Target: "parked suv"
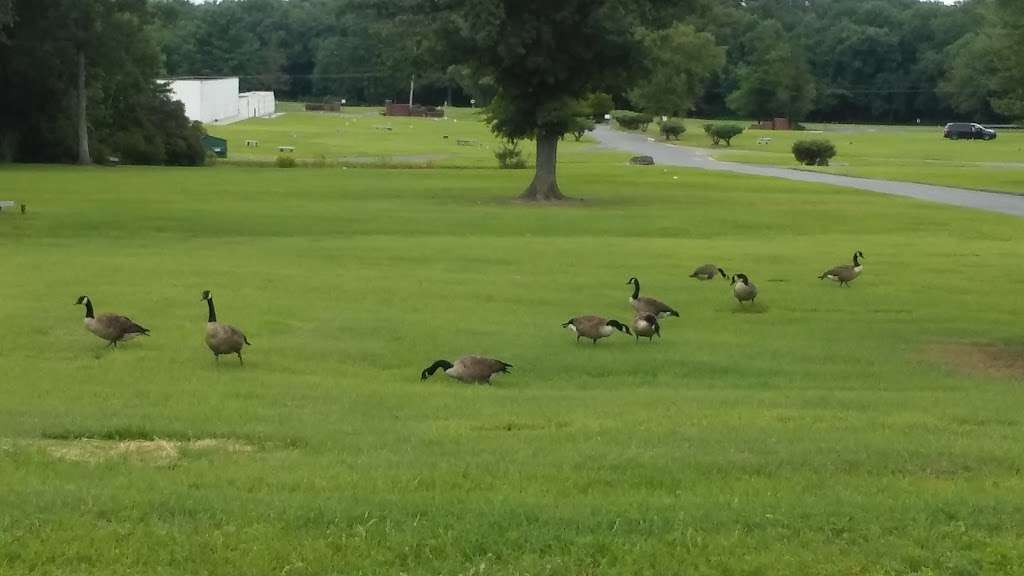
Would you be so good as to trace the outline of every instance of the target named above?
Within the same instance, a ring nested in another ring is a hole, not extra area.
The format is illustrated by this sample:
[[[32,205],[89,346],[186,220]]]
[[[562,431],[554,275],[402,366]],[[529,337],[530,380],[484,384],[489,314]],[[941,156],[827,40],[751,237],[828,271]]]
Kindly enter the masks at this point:
[[[944,137],[950,139],[974,139],[991,140],[996,138],[996,132],[981,125],[976,123],[947,123],[944,129]]]

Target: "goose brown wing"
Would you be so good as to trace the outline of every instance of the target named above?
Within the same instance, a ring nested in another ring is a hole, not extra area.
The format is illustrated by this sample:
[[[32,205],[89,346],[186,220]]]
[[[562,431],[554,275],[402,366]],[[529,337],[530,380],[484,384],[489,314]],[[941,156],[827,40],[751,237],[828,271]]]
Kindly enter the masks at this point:
[[[486,379],[498,372],[507,372],[512,365],[499,360],[478,356],[467,356],[459,359],[458,364],[460,364],[465,376],[474,379]]]
[[[106,328],[115,333],[121,336],[132,334],[148,334],[149,330],[133,321],[129,318],[125,316],[113,314],[102,314],[95,319]]]

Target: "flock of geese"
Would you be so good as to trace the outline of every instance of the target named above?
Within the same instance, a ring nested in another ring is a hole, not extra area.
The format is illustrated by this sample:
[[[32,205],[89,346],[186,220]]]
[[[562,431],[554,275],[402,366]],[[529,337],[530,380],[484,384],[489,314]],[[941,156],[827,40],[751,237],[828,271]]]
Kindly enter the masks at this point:
[[[618,332],[634,336],[637,342],[643,337],[652,343],[654,336],[661,337],[660,319],[680,316],[677,310],[657,299],[640,295],[640,280],[632,276],[626,283],[634,288],[628,300],[634,312],[630,325],[595,315],[584,315],[571,318],[561,325],[575,335],[577,342],[582,338],[590,339],[593,344]],[[498,359],[469,355],[457,359],[454,363],[444,359],[437,360],[421,372],[421,379],[425,380],[441,370],[449,377],[467,383],[490,383],[495,374],[508,373],[512,365]],[[95,315],[91,298],[83,295],[74,303],[85,307],[84,324],[88,331],[108,342],[108,347],[117,347],[118,343],[140,336],[148,336],[150,331],[124,315],[112,314]],[[211,290],[203,290],[200,298],[208,305],[208,318],[205,328],[204,341],[218,362],[221,355],[237,354],[240,365],[244,365],[242,351],[246,345],[251,345],[244,333],[236,327],[218,322]],[[730,281],[733,295],[740,304],[755,303],[759,290],[746,274],[740,273],[728,276],[722,268],[712,264],[705,264],[695,269],[689,277],[702,281],[713,280],[719,276]],[[862,274],[864,254],[858,250],[853,254],[852,263],[832,267],[817,278],[837,281],[842,288]]]

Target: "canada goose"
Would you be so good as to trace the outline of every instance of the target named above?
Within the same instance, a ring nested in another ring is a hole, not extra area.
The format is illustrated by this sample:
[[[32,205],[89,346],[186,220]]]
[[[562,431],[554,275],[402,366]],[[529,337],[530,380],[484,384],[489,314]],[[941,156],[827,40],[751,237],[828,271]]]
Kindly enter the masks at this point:
[[[212,294],[209,290],[204,290],[201,297],[201,301],[206,301],[208,305],[208,320],[205,330],[205,342],[219,363],[219,356],[225,354],[238,354],[240,365],[244,365],[241,351],[245,345],[251,345],[244,334],[236,327],[218,322]]]
[[[616,320],[608,320],[602,317],[591,315],[585,315],[572,318],[560,326],[567,327],[576,335],[577,342],[582,337],[590,338],[595,345],[597,340],[610,336],[614,333],[615,330],[631,335],[631,333],[628,327]]]
[[[732,276],[733,293],[738,302],[742,303],[747,301],[754,302],[758,294],[758,290],[755,284],[753,284],[745,274],[740,273]]]
[[[728,279],[726,272],[721,268],[713,264],[705,264],[695,269],[689,277],[704,281],[715,279],[716,274],[720,274],[723,279]]]
[[[639,280],[635,277],[631,277],[627,283],[633,285],[634,289],[629,301],[631,305],[637,313],[652,313],[659,317],[676,316],[680,316],[677,311],[660,301],[652,298],[639,296],[640,288]]]
[[[653,336],[657,335],[660,339],[660,327],[656,315],[647,313],[649,314],[638,314],[634,317],[633,324],[636,340],[638,342],[640,337],[647,337],[649,341],[653,341]]]
[[[425,380],[434,374],[438,369],[442,369],[447,376],[468,383],[490,383],[491,378],[498,373],[508,373],[512,365],[499,360],[478,356],[462,356],[453,364],[446,360],[438,360],[421,372],[421,380]]]
[[[113,314],[102,314],[96,318],[90,297],[83,295],[78,298],[75,304],[85,306],[84,324],[87,329],[96,336],[108,341],[108,347],[112,346],[116,347],[119,341],[124,341],[140,335],[149,335],[149,330],[137,324],[125,316]]]
[[[818,279],[828,279],[839,282],[841,287],[846,286],[860,275],[864,267],[859,260],[865,257],[862,252],[858,250],[853,254],[853,264],[839,265],[825,272]]]

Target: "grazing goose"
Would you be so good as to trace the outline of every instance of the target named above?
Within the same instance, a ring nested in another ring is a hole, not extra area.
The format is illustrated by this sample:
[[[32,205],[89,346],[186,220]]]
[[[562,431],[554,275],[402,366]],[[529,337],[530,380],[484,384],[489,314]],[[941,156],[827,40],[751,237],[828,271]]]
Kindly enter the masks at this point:
[[[649,341],[653,341],[653,336],[661,337],[659,324],[657,318],[654,314],[638,314],[634,317],[633,326],[637,343],[640,337],[647,337]]]
[[[716,274],[720,274],[722,278],[729,279],[726,273],[722,268],[718,267],[713,264],[706,264],[695,269],[689,277],[704,281],[715,279]]]
[[[563,328],[568,327],[576,336],[577,342],[582,337],[590,338],[595,345],[598,340],[610,336],[617,330],[632,335],[628,327],[614,319],[610,320],[594,315],[585,315],[572,318],[561,325]]]
[[[84,324],[87,329],[96,336],[108,341],[108,347],[112,346],[116,347],[118,342],[127,340],[140,335],[149,335],[149,330],[137,324],[125,316],[113,314],[102,314],[98,317],[94,315],[94,309],[89,296],[80,296],[75,304],[85,306]]]
[[[734,296],[741,304],[747,301],[754,302],[758,294],[758,290],[755,284],[753,284],[745,274],[740,273],[732,276],[732,283]]]
[[[446,360],[438,360],[421,372],[421,380],[425,380],[434,374],[438,369],[442,369],[447,376],[468,383],[490,383],[491,378],[497,373],[508,373],[512,365],[499,360],[478,356],[462,356],[453,364]]]
[[[201,300],[208,303],[208,320],[205,330],[205,342],[219,363],[219,356],[225,354],[237,354],[240,365],[244,365],[241,351],[245,345],[251,345],[244,334],[236,327],[218,322],[212,294],[209,290],[203,290]]]
[[[633,285],[634,289],[629,301],[631,305],[637,313],[650,313],[660,317],[674,316],[678,317],[679,313],[675,310],[662,302],[652,298],[639,296],[640,288],[640,281],[635,277],[631,277],[627,283]]]
[[[818,279],[828,279],[839,282],[841,287],[846,286],[860,275],[864,267],[859,260],[865,257],[862,252],[858,250],[853,254],[853,264],[839,265],[825,272]]]

